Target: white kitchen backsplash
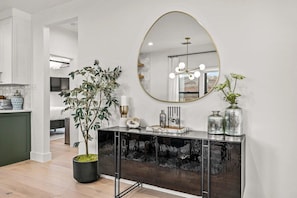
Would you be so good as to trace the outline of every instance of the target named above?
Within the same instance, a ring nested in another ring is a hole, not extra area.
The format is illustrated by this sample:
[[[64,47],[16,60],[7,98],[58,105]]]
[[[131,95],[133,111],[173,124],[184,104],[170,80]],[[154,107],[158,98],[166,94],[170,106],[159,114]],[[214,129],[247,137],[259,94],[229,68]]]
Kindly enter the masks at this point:
[[[31,90],[29,85],[15,85],[11,84],[13,85],[0,85],[0,93],[1,97],[2,95],[9,99],[13,96],[16,91],[18,90],[24,98],[24,102],[23,109],[30,109],[31,105],[31,97],[30,90]]]

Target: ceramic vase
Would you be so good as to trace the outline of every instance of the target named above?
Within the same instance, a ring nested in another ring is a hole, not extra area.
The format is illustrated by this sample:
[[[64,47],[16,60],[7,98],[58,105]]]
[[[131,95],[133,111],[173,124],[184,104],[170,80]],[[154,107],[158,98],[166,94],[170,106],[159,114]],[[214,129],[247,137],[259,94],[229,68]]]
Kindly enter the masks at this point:
[[[24,100],[20,93],[17,91],[16,92],[11,98],[11,102],[13,110],[22,110],[23,108],[23,104]]]

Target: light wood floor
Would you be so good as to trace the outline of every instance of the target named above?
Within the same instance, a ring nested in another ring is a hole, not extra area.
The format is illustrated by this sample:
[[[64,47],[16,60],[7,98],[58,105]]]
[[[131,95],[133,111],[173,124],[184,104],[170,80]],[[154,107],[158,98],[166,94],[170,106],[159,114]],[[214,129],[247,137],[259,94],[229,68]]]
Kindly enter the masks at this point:
[[[63,139],[52,141],[51,142],[52,161],[45,163],[39,163],[30,160],[6,166],[0,167],[0,198],[64,198],[91,198],[95,197],[104,198],[110,198],[114,197],[114,185],[113,180],[102,178],[95,182],[87,184],[82,184],[75,181],[72,175],[72,157],[76,155],[76,149],[63,144]],[[174,195],[143,188],[139,188],[124,197],[127,198],[182,198],[179,196],[174,196]],[[121,187],[126,188],[127,184],[121,184]]]

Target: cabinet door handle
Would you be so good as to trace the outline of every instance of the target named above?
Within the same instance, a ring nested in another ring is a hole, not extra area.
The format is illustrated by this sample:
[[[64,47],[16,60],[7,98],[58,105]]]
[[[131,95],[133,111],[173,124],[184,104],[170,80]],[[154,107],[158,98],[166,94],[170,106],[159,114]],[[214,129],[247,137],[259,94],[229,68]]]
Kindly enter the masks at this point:
[[[210,172],[209,174],[210,168],[210,141],[208,140],[202,140],[202,163],[201,180],[201,184],[202,198],[210,198]],[[206,178],[206,186],[204,181],[204,179],[205,181],[205,167],[207,171]],[[205,166],[205,162],[207,163],[206,168]],[[207,155],[205,155],[205,152],[207,152]]]

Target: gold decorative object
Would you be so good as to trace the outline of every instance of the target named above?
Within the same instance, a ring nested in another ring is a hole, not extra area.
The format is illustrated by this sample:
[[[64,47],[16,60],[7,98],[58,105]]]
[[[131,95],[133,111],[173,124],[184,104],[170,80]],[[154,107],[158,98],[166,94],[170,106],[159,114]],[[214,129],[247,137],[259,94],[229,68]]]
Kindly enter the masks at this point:
[[[128,106],[120,106],[120,113],[122,118],[127,118],[128,110],[129,109]]]
[[[129,108],[129,100],[127,96],[121,96],[120,111],[121,119],[120,117],[119,126],[122,127],[127,127],[127,120]]]

